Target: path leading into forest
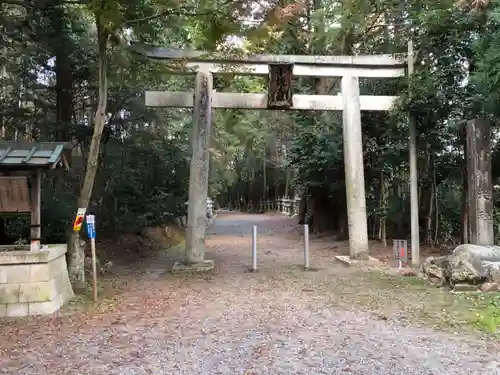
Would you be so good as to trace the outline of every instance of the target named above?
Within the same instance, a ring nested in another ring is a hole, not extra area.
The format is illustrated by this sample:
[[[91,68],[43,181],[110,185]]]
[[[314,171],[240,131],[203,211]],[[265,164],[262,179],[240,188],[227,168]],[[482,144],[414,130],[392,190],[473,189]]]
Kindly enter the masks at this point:
[[[79,313],[68,313],[49,318],[29,319],[0,323],[0,374],[33,375],[37,374],[100,375],[204,375],[357,374],[361,375],[448,374],[499,374],[498,353],[485,342],[472,337],[410,326],[395,315],[382,316],[355,309],[357,299],[373,297],[375,292],[357,274],[333,261],[332,248],[313,241],[311,248],[311,263],[321,268],[316,272],[304,272],[298,267],[302,259],[302,243],[293,220],[274,215],[221,214],[209,232],[208,241],[209,255],[216,260],[217,268],[214,274],[189,276],[172,275],[165,271],[169,258],[168,254],[149,263],[149,271],[122,277],[122,292],[93,309]],[[255,224],[259,226],[259,273],[247,273],[250,262],[250,227]],[[390,296],[375,295],[374,306],[389,305],[405,310],[407,304],[403,299],[399,308],[397,294],[386,293]]]

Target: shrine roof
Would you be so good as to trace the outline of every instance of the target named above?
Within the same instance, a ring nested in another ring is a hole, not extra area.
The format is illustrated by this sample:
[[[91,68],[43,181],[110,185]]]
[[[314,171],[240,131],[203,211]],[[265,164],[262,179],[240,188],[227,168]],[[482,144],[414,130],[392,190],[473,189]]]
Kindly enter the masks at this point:
[[[19,169],[50,168],[55,168],[62,165],[69,169],[68,163],[63,151],[70,151],[70,144],[62,142],[14,142],[0,141],[0,168]]]

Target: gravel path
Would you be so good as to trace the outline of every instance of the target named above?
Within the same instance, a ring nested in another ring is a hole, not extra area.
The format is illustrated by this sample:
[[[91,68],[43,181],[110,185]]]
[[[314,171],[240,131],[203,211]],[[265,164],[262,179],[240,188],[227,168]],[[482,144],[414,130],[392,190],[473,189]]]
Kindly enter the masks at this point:
[[[0,374],[33,375],[38,374],[175,375],[201,375],[358,374],[363,375],[500,374],[498,354],[489,350],[487,343],[476,339],[420,328],[410,328],[397,321],[380,319],[361,311],[343,309],[332,304],[327,292],[320,287],[325,279],[339,275],[346,276],[346,269],[333,262],[331,253],[311,246],[312,260],[328,271],[302,273],[296,266],[301,260],[301,239],[292,220],[277,216],[226,214],[220,216],[209,230],[208,246],[218,266],[214,275],[181,276],[160,272],[168,260],[156,259],[151,265],[151,271],[128,282],[126,291],[98,309],[90,312],[27,320],[0,325]],[[246,273],[250,260],[250,227],[256,223],[259,227],[259,273]]]

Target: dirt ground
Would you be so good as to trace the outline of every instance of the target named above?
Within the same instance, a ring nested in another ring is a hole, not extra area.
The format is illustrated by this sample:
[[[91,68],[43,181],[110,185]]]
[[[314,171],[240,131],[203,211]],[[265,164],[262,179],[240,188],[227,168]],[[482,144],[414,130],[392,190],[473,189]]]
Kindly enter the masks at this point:
[[[337,243],[328,238],[311,238],[311,266],[317,270],[305,272],[302,268],[303,238],[294,220],[278,215],[258,215],[226,213],[218,217],[207,238],[208,258],[216,261],[215,273],[192,275],[172,275],[168,270],[173,261],[181,255],[181,246],[158,252],[157,256],[144,259],[130,267],[118,269],[101,283],[101,303],[94,305],[77,300],[54,316],[0,321],[0,374],[33,375],[38,374],[119,375],[208,374],[249,375],[274,374],[426,374],[499,374],[498,347],[494,340],[479,336],[470,326],[471,313],[466,307],[466,297],[431,288],[414,278],[393,277],[378,271],[343,266],[334,260],[334,255],[346,251],[344,243]],[[251,225],[258,225],[258,273],[247,272],[251,262]]]

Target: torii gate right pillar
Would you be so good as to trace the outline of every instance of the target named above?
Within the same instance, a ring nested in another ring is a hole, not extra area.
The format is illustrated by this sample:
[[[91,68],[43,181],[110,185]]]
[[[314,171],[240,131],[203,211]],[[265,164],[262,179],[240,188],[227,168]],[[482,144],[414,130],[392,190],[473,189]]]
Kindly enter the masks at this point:
[[[364,174],[360,98],[358,77],[350,76],[343,76],[342,81],[343,111],[343,135],[346,191],[349,240],[349,254],[351,259],[367,260],[369,257],[369,251]]]

